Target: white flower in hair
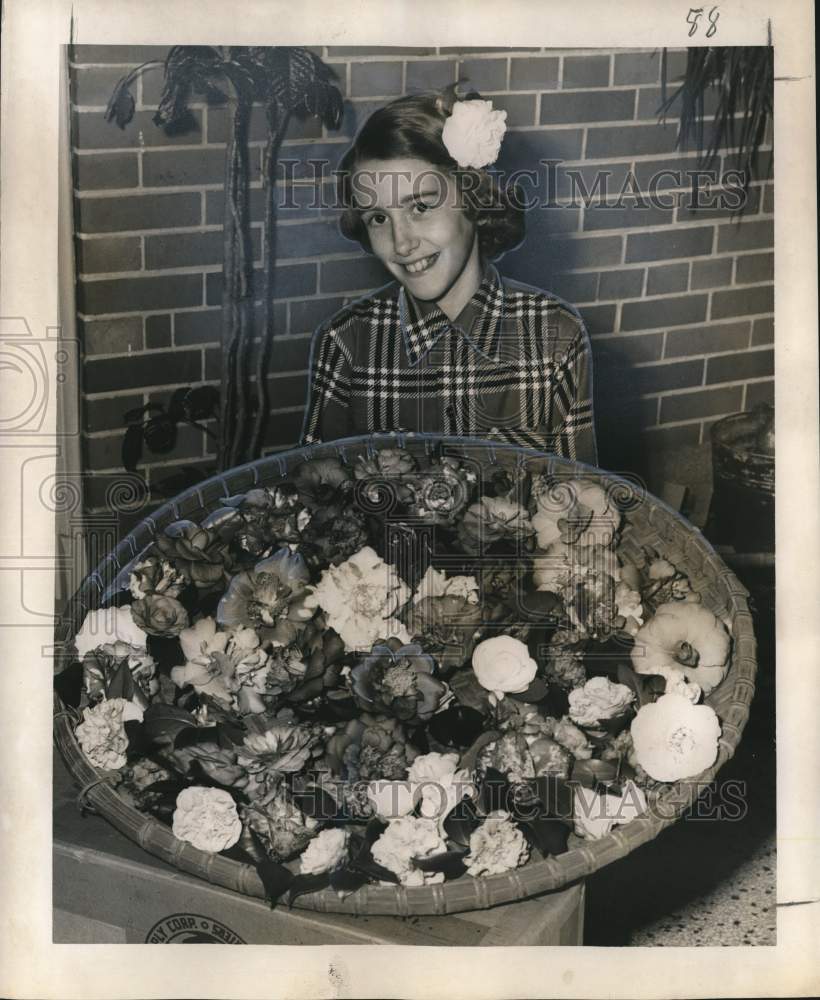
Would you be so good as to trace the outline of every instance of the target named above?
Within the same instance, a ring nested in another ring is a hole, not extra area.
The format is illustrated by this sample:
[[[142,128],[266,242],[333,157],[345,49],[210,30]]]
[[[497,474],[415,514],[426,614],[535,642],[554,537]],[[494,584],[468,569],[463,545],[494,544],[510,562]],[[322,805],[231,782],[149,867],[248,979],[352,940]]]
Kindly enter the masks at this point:
[[[461,167],[481,168],[494,163],[499,154],[502,139],[506,131],[506,111],[494,110],[491,101],[474,99],[455,102],[452,112],[445,122],[442,134],[442,140],[449,153]]]

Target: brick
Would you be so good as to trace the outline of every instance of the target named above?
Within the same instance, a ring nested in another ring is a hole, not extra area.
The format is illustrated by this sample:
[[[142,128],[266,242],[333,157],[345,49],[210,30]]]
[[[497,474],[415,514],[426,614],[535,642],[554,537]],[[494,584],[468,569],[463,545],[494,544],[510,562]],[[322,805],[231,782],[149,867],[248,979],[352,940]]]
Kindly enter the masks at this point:
[[[737,257],[735,280],[735,284],[744,284],[770,282],[774,280],[774,253],[769,253],[746,255]]]
[[[603,229],[618,229],[630,227],[639,228],[662,225],[670,225],[673,221],[673,210],[650,205],[646,204],[628,204],[623,207],[617,207],[609,205],[590,205],[584,212],[584,230]]]
[[[171,336],[171,316],[166,313],[145,317],[145,347],[150,350],[170,347],[172,343]]]
[[[606,236],[552,240],[541,248],[538,255],[534,254],[530,245],[526,239],[522,248],[505,255],[502,262],[504,273],[540,287],[544,281],[544,275],[554,268],[563,270],[602,266],[621,263],[621,236]]]
[[[702,381],[704,366],[703,360],[689,360],[680,362],[656,364],[635,369],[632,374],[635,382],[635,390],[639,393],[651,393],[666,392],[673,389],[679,389],[692,387],[700,385]]]
[[[774,317],[764,317],[755,320],[753,324],[751,344],[754,347],[774,343]]]
[[[107,45],[73,44],[70,53],[71,62],[75,64],[114,64],[132,68],[144,62],[154,60],[165,60],[169,50],[169,46],[129,45]]]
[[[682,80],[685,74],[688,60],[688,50],[684,48],[677,50],[667,50],[667,81],[670,83]]]
[[[635,98],[635,91],[612,91],[564,92],[549,94],[541,94],[540,119],[541,124],[562,124],[566,123],[631,120],[634,116]]]
[[[79,286],[79,311],[88,315],[107,313],[121,313],[169,308],[179,308],[201,304],[202,294],[202,277],[198,274],[168,276],[109,279],[81,282]]]
[[[750,409],[761,403],[767,403],[774,406],[774,380],[768,380],[766,381],[756,382],[747,384],[746,389],[745,409]]]
[[[383,55],[389,56],[396,55],[432,55],[436,53],[436,48],[424,47],[371,46],[327,46],[327,53],[328,57]],[[459,48],[451,51],[464,51]]]
[[[573,304],[588,303],[596,300],[598,280],[598,274],[593,272],[559,274],[552,275],[549,282],[551,292]]]
[[[401,94],[402,70],[402,63],[395,62],[375,62],[355,63],[351,65],[351,95],[356,97],[369,96],[389,96]]]
[[[711,253],[713,238],[713,227],[708,227],[672,229],[666,232],[630,234],[627,238],[626,262],[655,261],[702,255]]]
[[[343,237],[339,231],[335,219],[331,219],[278,227],[276,241],[277,258],[282,260],[294,257],[305,257],[348,252],[350,248],[350,242]]]
[[[186,312],[176,312],[174,320],[174,340],[177,347],[206,343],[219,342],[221,337],[222,317],[222,309],[211,309]]]
[[[511,59],[510,84],[510,90],[555,90],[559,84],[559,58],[547,57],[528,57]]]
[[[334,62],[325,60],[325,65],[332,71],[334,75],[331,81],[337,88],[343,96],[349,96],[346,85],[347,69],[347,61],[342,61]]]
[[[126,412],[143,404],[143,394],[132,394],[94,399],[85,399],[83,404],[84,416],[84,426],[87,431],[94,432],[124,428],[124,421],[123,417]]]
[[[637,117],[641,119],[655,119],[660,115],[663,102],[663,88],[659,87],[642,87],[639,94]],[[680,115],[682,96],[675,86],[668,87],[666,96],[668,103],[664,118],[671,120],[678,119]],[[704,113],[706,117],[713,117],[718,107],[721,93],[718,88],[711,88],[704,93]]]
[[[660,399],[658,398],[642,398],[637,401],[640,418],[641,427],[645,428],[657,425],[658,412]]]
[[[375,111],[383,107],[385,102],[381,100],[368,100],[358,99],[356,100],[345,100],[343,108],[342,120],[338,132],[334,132],[333,136],[345,136],[352,139],[367,120]]]
[[[758,154],[757,162],[751,173],[751,180],[762,180],[771,179],[774,167],[774,155],[772,149],[761,149]],[[737,153],[730,153],[723,156],[723,171],[732,170],[745,170],[746,164]]]
[[[582,312],[582,317],[588,332],[592,336],[614,332],[616,309],[615,305],[596,305],[594,306],[585,306]]]
[[[83,351],[86,357],[101,354],[123,354],[141,350],[143,345],[142,317],[120,317],[114,319],[82,322],[81,331]]]
[[[493,108],[507,112],[506,125],[510,128],[533,125],[535,121],[535,111],[536,99],[534,94],[507,94],[493,96]]]
[[[651,333],[636,335],[619,335],[606,341],[606,347],[613,355],[627,360],[632,364],[646,363],[660,360],[663,346],[663,333]]]
[[[647,291],[647,296],[673,293],[687,290],[689,275],[689,263],[681,263],[648,268]]]
[[[81,190],[115,189],[135,187],[138,183],[138,158],[136,153],[101,154],[75,155],[75,184]]]
[[[279,265],[275,268],[274,289],[274,297],[279,299],[312,295],[316,292],[317,268],[315,262],[289,265]],[[222,305],[222,272],[206,274],[206,305]],[[262,295],[262,271],[257,269],[254,273],[254,285],[257,299]]]
[[[617,300],[629,298],[640,297],[643,291],[644,269],[636,268],[601,272],[598,293],[598,298],[603,300],[608,299],[613,299]]]
[[[86,362],[84,370],[84,392],[99,393],[161,385],[198,383],[201,377],[202,359],[200,350],[176,351],[166,353],[163,359],[164,363],[160,363],[156,354],[136,354],[127,358],[101,359],[92,359]]]
[[[563,88],[565,89],[607,86],[609,82],[609,56],[589,55],[574,57],[565,57],[563,68]]]
[[[341,158],[348,148],[348,142],[320,143],[316,142],[308,146],[284,146],[280,152],[278,177],[284,180],[313,181],[332,178],[332,171],[337,168]],[[283,165],[283,160],[288,160],[287,166]]]
[[[689,392],[667,396],[661,399],[660,423],[679,422],[701,418],[718,416],[736,412],[741,408],[743,391],[741,386],[736,387]]]
[[[124,432],[103,437],[87,439],[85,460],[89,469],[123,469],[122,450]]]
[[[651,124],[647,125],[637,124],[629,126],[602,126],[590,128],[587,141],[586,154],[587,159],[600,157],[644,155],[667,152],[671,153],[675,151],[677,130],[673,125]]]
[[[207,114],[207,144],[224,144],[228,139],[232,112],[229,108],[220,106],[209,106]],[[322,125],[320,120],[312,116],[302,119],[293,116],[290,120],[284,141],[300,138],[320,138],[322,134]],[[248,125],[248,142],[253,143],[265,143],[268,137],[268,126],[265,111],[261,106],[253,106]]]
[[[698,157],[683,157],[676,155],[672,158],[643,161],[635,163],[635,176],[641,191],[667,191],[671,189],[685,188],[691,185],[691,178],[689,172],[698,169]],[[652,186],[653,177],[655,180]],[[667,200],[672,203],[671,199]]]
[[[576,160],[580,158],[583,136],[583,129],[557,129],[546,131],[509,132],[505,137],[501,153],[497,162],[498,169],[509,171],[516,169],[538,170],[541,159],[560,160]]]
[[[209,184],[224,184],[225,176],[225,158],[223,150],[207,148],[199,150],[147,151],[143,156],[143,184],[146,188],[166,186],[187,186]],[[250,165],[249,175],[252,182],[259,179],[259,154],[257,150],[250,150]]]
[[[277,337],[274,343],[271,368],[278,372],[307,370],[309,361],[311,335],[294,337]]]
[[[119,80],[125,75],[121,67],[100,67],[82,68],[78,67],[72,70],[70,75],[72,104],[76,106],[97,107],[106,107]],[[132,88],[132,94],[136,94],[136,83]]]
[[[683,295],[652,300],[626,303],[622,308],[621,329],[625,331],[649,328],[661,328],[696,323],[705,319],[708,299],[706,295]]]
[[[130,123],[122,130],[114,123],[106,122],[100,111],[90,112],[75,112],[72,117],[72,141],[80,150],[127,148],[140,148],[144,146],[195,145],[202,143],[202,123],[200,111],[192,111],[193,125],[188,131],[171,133],[153,123],[151,111],[137,111]]]
[[[665,354],[667,358],[694,356],[712,353],[740,350],[748,348],[750,327],[749,320],[739,322],[667,331]]]
[[[707,364],[706,383],[711,384],[730,381],[743,381],[747,379],[760,378],[773,375],[774,352],[770,349],[763,349],[708,358]]]
[[[132,271],[141,269],[141,250],[139,237],[102,237],[91,239],[76,239],[78,272],[82,274],[111,273],[121,271]]]
[[[681,205],[678,209],[678,221],[687,222],[708,219],[740,219],[738,201],[741,196],[745,204],[745,212],[752,215],[758,212],[760,197],[760,188],[752,187],[744,194],[736,192],[723,192],[718,189],[700,192],[699,204],[693,202],[691,191],[684,192],[681,197]]]
[[[765,191],[763,200],[762,209],[763,213],[768,214],[772,214],[774,211],[774,186],[768,183],[765,187]]]
[[[291,412],[271,414],[267,425],[265,439],[265,448],[280,449],[294,446],[300,438],[304,419],[303,408]]]
[[[453,83],[455,79],[455,60],[412,61],[406,63],[406,71],[405,90],[409,93],[439,89]]]
[[[731,257],[697,261],[692,262],[692,270],[690,282],[690,287],[694,290],[712,288],[731,284],[733,261]]]
[[[77,206],[79,220],[78,231],[85,233],[121,232],[199,225],[201,220],[201,200],[198,192],[92,198],[78,199]]]
[[[552,205],[543,208],[536,213],[531,211],[528,215],[526,221],[527,227],[526,231],[530,249],[536,245],[543,244],[560,234],[577,232],[580,218],[580,209],[565,205]]]
[[[507,59],[467,59],[459,62],[457,66],[457,73],[458,77],[465,80],[471,88],[483,93],[507,90]]]
[[[459,46],[457,47],[440,47],[438,51],[442,54],[473,54],[503,52],[540,51],[540,47],[510,46],[499,47],[483,46]]]
[[[323,293],[343,292],[375,289],[394,279],[376,258],[368,256],[344,260],[324,261],[321,266],[320,289]]]
[[[344,303],[344,298],[339,297],[335,298],[315,298],[291,302],[289,306],[290,321],[289,328],[289,334],[312,333],[319,324],[330,317],[340,309]]]
[[[193,233],[167,233],[145,237],[145,249],[146,269],[156,269],[219,264],[223,262],[224,251],[223,234],[220,229]],[[251,251],[255,260],[261,260],[261,229],[252,226],[250,234]]]
[[[672,427],[649,428],[642,435],[642,447],[656,453],[670,454],[683,447],[698,445],[700,440],[700,422]]]
[[[555,184],[555,198],[568,198],[574,204],[608,204],[618,201],[630,173],[629,164],[616,164],[576,165],[551,170],[550,182]]]
[[[638,53],[623,53],[615,55],[613,81],[615,85],[638,84],[649,84],[658,82],[660,71],[660,56],[658,50],[652,50]]]
[[[774,285],[766,285],[735,290],[715,292],[712,298],[711,318],[716,319],[760,313],[765,313],[773,311],[774,305]]]
[[[308,393],[308,375],[278,375],[268,379],[268,391],[269,409],[274,410],[304,406],[306,402]]]
[[[756,221],[745,219],[737,223],[720,225],[718,229],[718,252],[732,252],[762,248],[774,247],[774,220]]]

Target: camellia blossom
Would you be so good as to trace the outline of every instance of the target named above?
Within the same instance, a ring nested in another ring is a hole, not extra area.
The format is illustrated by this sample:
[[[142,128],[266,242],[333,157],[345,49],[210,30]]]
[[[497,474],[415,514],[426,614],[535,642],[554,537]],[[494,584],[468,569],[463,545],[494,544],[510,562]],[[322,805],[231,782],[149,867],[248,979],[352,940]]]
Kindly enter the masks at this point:
[[[128,739],[125,728],[125,721],[142,721],[143,711],[137,704],[122,698],[102,700],[97,705],[83,709],[83,720],[76,728],[75,735],[85,755],[95,767],[107,770],[116,770],[125,766],[127,762],[126,752],[128,745]]]
[[[631,725],[634,753],[637,762],[654,780],[671,782],[697,775],[713,765],[718,756],[718,741],[721,731],[720,723],[714,710],[706,705],[695,705],[684,695],[677,693],[663,694],[656,702],[642,706]]]
[[[79,658],[82,659],[86,653],[104,644],[120,641],[141,649],[146,649],[147,634],[136,622],[132,616],[130,606],[123,606],[90,611],[86,616],[81,627],[74,640]]]
[[[449,153],[459,166],[479,169],[495,162],[499,154],[502,140],[506,131],[507,111],[494,110],[491,100],[473,100],[456,101],[443,127],[442,140]]]
[[[353,696],[366,711],[394,716],[409,723],[427,720],[453,697],[448,686],[434,676],[435,662],[432,657],[424,653],[421,647],[413,644],[405,645],[395,638],[374,646],[370,656],[351,670],[350,679]]]
[[[321,579],[305,602],[307,607],[321,607],[328,619],[328,625],[338,633],[348,651],[370,650],[379,638],[394,637],[408,645],[411,638],[406,628],[394,615],[410,599],[411,591],[393,567],[384,562],[371,546],[366,546],[346,561],[337,566],[331,566],[323,572]]]
[[[404,886],[418,886],[443,882],[444,872],[425,872],[415,866],[412,859],[429,857],[446,851],[446,844],[440,835],[438,825],[433,819],[405,816],[391,821],[385,830],[372,846],[372,856],[376,862],[394,873]]]
[[[286,545],[268,558],[257,563],[252,570],[240,572],[233,577],[217,608],[217,620],[223,626],[254,626],[272,628],[281,620],[306,620],[311,614],[304,613],[301,598],[306,594],[306,585],[310,577],[309,571],[301,554],[292,552]]]
[[[242,825],[233,799],[227,791],[218,788],[194,786],[184,789],[177,797],[172,826],[174,835],[203,851],[216,852],[228,849],[237,843],[241,835]]]
[[[189,625],[188,613],[184,607],[176,598],[161,594],[151,593],[131,604],[131,613],[136,623],[148,634],[156,637],[176,636]]]
[[[625,619],[624,629],[633,636],[637,634],[638,630],[644,623],[643,611],[640,593],[630,588],[628,584],[622,581],[616,584],[614,597],[618,615]]]
[[[367,786],[367,798],[377,816],[384,820],[390,820],[407,815],[415,808],[420,792],[410,781],[382,781],[371,781]]]
[[[502,810],[497,810],[487,814],[482,824],[471,834],[469,844],[470,851],[466,859],[468,873],[474,877],[498,874],[519,867],[529,859],[530,850],[523,833],[513,821],[509,813]]]
[[[575,833],[587,839],[597,839],[609,834],[614,826],[626,824],[645,812],[647,805],[645,794],[634,782],[627,781],[621,795],[610,793],[602,794],[578,784],[574,790],[574,807],[573,814]]]
[[[347,856],[348,834],[344,829],[338,828],[323,830],[310,842],[300,858],[300,870],[302,874],[319,874],[331,871],[341,866]]]
[[[587,681],[584,686],[568,692],[569,714],[573,721],[581,726],[594,727],[601,721],[611,719],[624,714],[628,710],[635,698],[634,692],[626,685],[614,683],[604,676],[596,676]]]
[[[408,771],[408,780],[414,788],[416,796],[421,798],[420,814],[424,817],[437,820],[440,831],[444,836],[444,822],[451,810],[466,796],[472,796],[475,792],[468,769],[458,768],[459,754],[431,752],[418,756],[412,763]]]
[[[420,580],[413,598],[413,605],[418,604],[426,598],[432,598],[444,596],[455,596],[463,598],[470,603],[477,604],[479,597],[479,584],[474,576],[459,575],[448,578],[445,573],[435,569],[433,566],[429,566],[425,574]]]
[[[472,655],[472,666],[479,683],[486,689],[491,691],[499,701],[508,693],[521,693],[527,690],[537,673],[537,663],[530,655],[527,646],[519,640],[509,636],[496,636],[485,640],[477,645]]]

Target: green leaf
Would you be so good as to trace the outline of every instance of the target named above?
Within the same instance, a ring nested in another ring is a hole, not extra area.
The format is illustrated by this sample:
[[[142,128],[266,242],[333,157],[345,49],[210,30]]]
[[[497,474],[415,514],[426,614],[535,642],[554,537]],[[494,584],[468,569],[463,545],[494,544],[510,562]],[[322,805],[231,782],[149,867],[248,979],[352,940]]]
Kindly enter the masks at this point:
[[[105,694],[107,699],[122,698],[129,701],[134,697],[135,687],[132,675],[130,669],[126,660],[122,660],[112,677],[106,686]]]

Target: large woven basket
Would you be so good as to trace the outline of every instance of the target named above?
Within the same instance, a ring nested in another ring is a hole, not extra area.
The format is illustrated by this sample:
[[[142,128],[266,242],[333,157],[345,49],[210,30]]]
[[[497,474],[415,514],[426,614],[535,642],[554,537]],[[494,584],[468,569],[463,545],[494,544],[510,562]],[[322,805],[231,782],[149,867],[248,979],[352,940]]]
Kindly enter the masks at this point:
[[[560,476],[595,475],[624,508],[628,522],[622,545],[638,565],[643,561],[643,547],[652,547],[686,572],[704,604],[725,622],[732,635],[731,667],[724,681],[707,700],[721,719],[722,733],[716,765],[695,778],[668,787],[655,810],[601,838],[547,860],[531,861],[519,870],[484,878],[463,877],[441,884],[418,887],[367,885],[342,900],[330,889],[298,897],[295,906],[323,912],[400,915],[443,914],[486,908],[559,889],[622,857],[653,838],[682,815],[735,751],[746,723],[754,691],[756,648],[747,592],[699,533],[673,510],[625,480],[578,464],[519,447],[463,439],[422,436],[381,435],[324,444],[271,456],[213,478],[183,493],[140,523],[90,575],[71,602],[61,625],[63,643],[72,639],[88,611],[99,606],[107,590],[165,526],[180,518],[198,519],[217,506],[220,499],[259,485],[275,484],[305,458],[339,456],[349,460],[382,447],[401,445],[417,455],[438,446],[482,464],[512,468],[519,465]],[[72,720],[55,695],[55,740],[71,773],[84,792],[84,800],[124,834],[154,856],[214,884],[255,897],[264,897],[263,886],[255,868],[216,854],[206,853],[174,837],[170,827],[128,805],[86,759],[74,736]]]

